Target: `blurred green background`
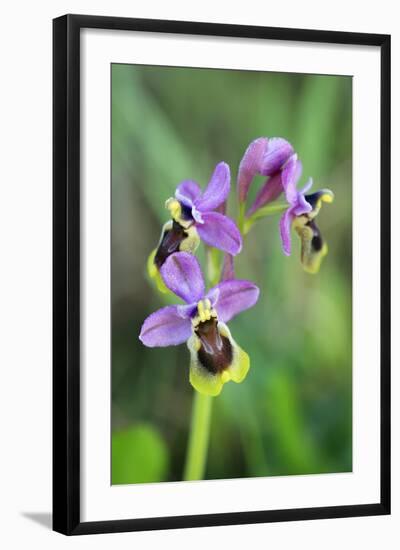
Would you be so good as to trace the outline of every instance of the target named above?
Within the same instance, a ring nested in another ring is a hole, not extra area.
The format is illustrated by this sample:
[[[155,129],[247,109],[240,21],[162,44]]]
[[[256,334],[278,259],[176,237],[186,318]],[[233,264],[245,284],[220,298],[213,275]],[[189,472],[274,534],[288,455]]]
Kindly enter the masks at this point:
[[[293,234],[293,253],[289,259],[282,254],[277,216],[258,222],[246,238],[245,247],[236,262],[236,276],[256,281],[262,292],[258,304],[229,323],[234,339],[250,354],[251,368],[244,384],[227,383],[214,402],[209,455],[206,472],[206,479],[340,472],[352,470],[352,385],[351,236],[352,82],[350,77],[121,65],[112,65],[112,484],[182,480],[193,392],[188,380],[189,353],[185,346],[148,349],[137,339],[143,319],[166,303],[148,280],[145,269],[147,257],[158,241],[162,224],[169,218],[163,204],[183,179],[194,179],[205,187],[216,163],[223,160],[230,164],[232,176],[230,215],[235,216],[235,187],[238,164],[249,142],[260,136],[283,136],[291,142],[304,164],[301,186],[310,175],[314,178],[314,190],[327,186],[335,192],[335,203],[323,206],[317,222],[330,248],[318,275],[309,275],[300,268],[300,240]],[[256,180],[252,188],[252,196],[262,180]]]

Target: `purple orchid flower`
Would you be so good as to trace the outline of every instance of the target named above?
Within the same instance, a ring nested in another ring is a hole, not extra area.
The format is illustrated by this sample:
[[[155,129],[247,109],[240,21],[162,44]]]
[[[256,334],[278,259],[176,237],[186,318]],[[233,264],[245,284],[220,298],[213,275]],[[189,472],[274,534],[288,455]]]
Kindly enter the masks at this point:
[[[313,182],[311,177],[301,190],[297,190],[297,184],[302,172],[302,164],[295,153],[289,159],[283,169],[281,179],[286,198],[289,205],[283,214],[280,221],[280,231],[283,251],[288,257],[291,253],[291,229],[293,225],[302,242],[301,260],[305,270],[310,273],[318,272],[322,259],[327,253],[327,246],[323,239],[314,219],[320,210],[322,202],[333,202],[334,194],[328,189],[323,189],[309,195],[306,194],[312,186]]]
[[[233,279],[221,282],[206,292],[204,280],[197,257],[185,252],[178,252],[168,257],[161,268],[163,279],[168,288],[184,301],[186,305],[173,305],[167,306],[150,315],[144,322],[139,337],[143,344],[149,347],[163,347],[177,345],[186,342],[191,354],[190,369],[190,381],[193,387],[201,393],[216,396],[221,392],[224,383],[230,380],[239,383],[245,378],[250,366],[249,357],[235,342],[226,323],[239,313],[255,305],[259,296],[259,288],[250,281]]]
[[[288,141],[282,138],[271,138],[261,137],[250,143],[240,163],[238,175],[238,194],[239,202],[244,203],[247,197],[249,188],[255,176],[260,175],[267,176],[267,180],[262,186],[257,194],[254,202],[248,211],[246,215],[249,216],[266,204],[277,198],[283,190],[281,179],[281,169],[293,153],[293,147]]]
[[[148,270],[150,277],[155,279],[159,290],[166,292],[166,287],[160,275],[160,270],[164,262],[171,254],[182,251],[194,253],[202,240],[208,245],[222,250],[234,256],[240,252],[242,247],[242,238],[239,230],[234,222],[225,215],[226,200],[230,190],[230,173],[229,166],[221,161],[215,168],[207,187],[203,193],[197,182],[190,180],[186,180],[180,183],[175,192],[175,197],[166,200],[166,206],[170,212],[172,220],[168,221],[162,228],[161,237],[157,248],[152,251],[148,260]]]
[[[214,211],[226,201],[230,190],[230,169],[226,163],[220,162],[215,168],[207,187],[203,192],[196,182],[189,180],[184,181],[176,188],[175,198],[167,200],[167,206],[171,213],[173,219],[183,227],[195,227],[199,236],[206,244],[222,250],[236,256],[241,251],[242,245],[241,235],[236,225],[231,219],[220,212]]]
[[[297,190],[297,183],[301,176],[302,170],[302,163],[298,159],[296,154],[293,154],[282,171],[282,184],[289,207],[283,214],[280,221],[280,230],[283,250],[285,254],[289,256],[291,252],[291,225],[295,217],[312,212],[312,206],[305,200],[305,193],[312,187],[312,179],[310,178],[302,190]]]

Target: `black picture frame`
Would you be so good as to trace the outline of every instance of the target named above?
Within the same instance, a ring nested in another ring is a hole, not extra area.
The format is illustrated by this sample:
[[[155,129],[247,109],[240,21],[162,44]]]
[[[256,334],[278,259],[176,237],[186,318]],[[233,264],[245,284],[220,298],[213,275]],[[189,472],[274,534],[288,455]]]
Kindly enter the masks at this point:
[[[390,35],[219,24],[79,15],[66,15],[53,20],[53,279],[53,530],[70,535],[256,523],[390,514]],[[380,444],[381,494],[379,502],[369,504],[198,515],[90,522],[81,522],[80,517],[80,31],[85,28],[110,29],[131,31],[264,39],[370,46],[380,47],[381,55],[381,298],[381,440]]]

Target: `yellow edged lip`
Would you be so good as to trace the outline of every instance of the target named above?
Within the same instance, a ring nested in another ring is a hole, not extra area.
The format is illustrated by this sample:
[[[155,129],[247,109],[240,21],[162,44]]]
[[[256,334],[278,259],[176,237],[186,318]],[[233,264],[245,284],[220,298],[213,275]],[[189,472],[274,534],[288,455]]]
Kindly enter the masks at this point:
[[[157,251],[156,247],[151,253],[148,258],[147,263],[147,271],[150,279],[154,281],[156,285],[158,290],[164,294],[170,292],[166,286],[157,267],[154,262],[155,256]]]
[[[240,383],[245,379],[250,367],[250,360],[248,355],[233,339],[229,329],[224,323],[218,321],[218,329],[221,335],[229,340],[232,350],[232,359],[230,365],[220,372],[214,373],[209,372],[201,363],[199,356],[199,351],[201,347],[201,340],[194,332],[187,342],[191,357],[190,362],[190,384],[200,393],[212,396],[216,396],[220,394],[225,383],[231,380],[236,383]]]

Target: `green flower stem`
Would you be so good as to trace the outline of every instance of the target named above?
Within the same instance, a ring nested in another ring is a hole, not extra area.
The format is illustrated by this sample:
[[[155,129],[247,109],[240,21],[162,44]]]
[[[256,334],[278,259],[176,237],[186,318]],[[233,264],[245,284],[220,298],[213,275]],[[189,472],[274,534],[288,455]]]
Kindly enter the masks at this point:
[[[203,479],[205,470],[209,443],[210,426],[213,397],[195,391],[192,410],[191,425],[187,453],[184,474],[184,480],[198,480]]]
[[[213,247],[207,246],[206,250],[207,270],[209,286],[215,286],[219,281],[221,272],[222,264],[222,257],[221,252],[217,249]]]
[[[288,208],[288,204],[272,204],[274,205],[269,205],[259,209],[253,215],[248,218],[245,218],[243,222],[243,234],[246,235],[250,230],[253,224],[258,220],[284,211]]]
[[[194,391],[191,418],[191,423],[185,463],[183,479],[187,481],[203,479],[206,466],[208,451],[213,397]],[[221,256],[220,251],[212,247],[206,246],[207,270],[208,280],[210,287],[218,283],[221,269]]]

